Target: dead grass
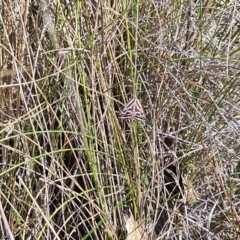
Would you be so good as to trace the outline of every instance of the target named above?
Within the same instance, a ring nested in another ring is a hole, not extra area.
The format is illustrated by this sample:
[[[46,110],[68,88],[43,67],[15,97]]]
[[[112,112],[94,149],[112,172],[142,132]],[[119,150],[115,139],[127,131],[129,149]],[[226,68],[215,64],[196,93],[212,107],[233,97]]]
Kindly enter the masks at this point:
[[[197,1],[193,2],[129,1],[70,1],[66,3],[43,1],[1,1],[0,6],[0,66],[1,136],[0,140],[1,166],[0,237],[6,239],[129,239],[135,234],[126,231],[126,211],[130,214],[133,225],[139,224],[139,232],[149,239],[239,239],[239,193],[239,128],[240,124],[239,111],[239,33],[239,1]],[[119,113],[132,97],[139,97],[148,120],[146,125],[133,120],[119,120]],[[174,165],[176,172],[172,176],[181,194],[181,201],[167,192],[166,172]],[[184,190],[178,181],[182,175]]]

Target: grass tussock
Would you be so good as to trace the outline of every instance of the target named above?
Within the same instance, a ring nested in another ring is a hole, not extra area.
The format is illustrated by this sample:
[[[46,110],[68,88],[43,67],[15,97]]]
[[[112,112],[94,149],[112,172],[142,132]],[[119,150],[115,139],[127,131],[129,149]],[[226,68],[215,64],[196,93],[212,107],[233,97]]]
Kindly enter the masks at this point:
[[[125,239],[130,240],[142,233],[145,239],[239,239],[240,215],[239,211],[240,183],[239,135],[240,123],[239,107],[240,43],[240,6],[237,0],[229,1],[83,1],[9,1],[0,2],[0,135],[0,216],[0,239]],[[135,97],[141,102],[147,123],[119,118],[119,114],[129,101]]]

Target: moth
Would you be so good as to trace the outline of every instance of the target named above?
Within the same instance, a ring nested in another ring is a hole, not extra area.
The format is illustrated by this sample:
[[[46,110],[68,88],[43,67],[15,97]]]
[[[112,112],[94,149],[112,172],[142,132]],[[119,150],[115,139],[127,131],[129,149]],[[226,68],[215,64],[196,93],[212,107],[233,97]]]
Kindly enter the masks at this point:
[[[124,119],[133,119],[143,123],[147,122],[146,121],[146,117],[141,104],[139,100],[135,97],[124,107],[124,108],[119,115],[119,118]]]

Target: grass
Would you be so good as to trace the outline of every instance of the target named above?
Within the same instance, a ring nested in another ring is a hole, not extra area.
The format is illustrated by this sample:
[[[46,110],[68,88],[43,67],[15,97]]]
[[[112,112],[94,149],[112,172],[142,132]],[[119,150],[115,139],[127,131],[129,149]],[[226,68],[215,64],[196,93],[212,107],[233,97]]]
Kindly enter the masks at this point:
[[[134,220],[134,226],[144,230],[148,239],[239,239],[239,233],[239,113],[239,6],[238,1],[219,1],[195,2],[113,1],[96,2],[88,1],[71,1],[67,4],[60,2],[52,3],[29,1],[18,3],[14,1],[1,2],[0,35],[1,42],[0,75],[1,126],[0,149],[1,158],[0,207],[1,221],[0,237],[11,239],[133,239],[126,226]],[[133,97],[137,97],[141,103],[147,118],[147,124],[117,118],[120,112]],[[181,194],[170,195],[166,175],[172,165],[176,171],[170,175]]]

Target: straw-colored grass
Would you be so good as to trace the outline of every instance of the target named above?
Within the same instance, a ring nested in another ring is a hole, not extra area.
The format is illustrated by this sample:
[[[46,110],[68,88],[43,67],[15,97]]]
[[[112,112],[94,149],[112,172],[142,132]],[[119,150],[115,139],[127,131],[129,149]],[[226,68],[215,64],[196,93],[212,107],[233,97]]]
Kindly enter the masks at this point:
[[[10,1],[0,1],[0,132],[0,165],[1,169],[0,196],[0,239],[70,239],[131,239],[131,234],[126,226],[137,225],[148,239],[239,239],[240,155],[239,139],[240,119],[239,111],[240,37],[240,6],[237,0],[228,1],[95,1]],[[133,120],[119,119],[119,113],[133,97],[137,97],[142,104],[147,120],[146,124]],[[169,188],[168,170],[174,171],[169,173],[175,183]],[[175,185],[177,189],[172,195],[167,191]]]

